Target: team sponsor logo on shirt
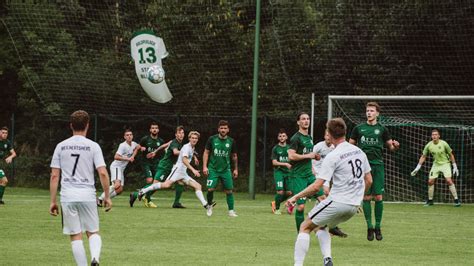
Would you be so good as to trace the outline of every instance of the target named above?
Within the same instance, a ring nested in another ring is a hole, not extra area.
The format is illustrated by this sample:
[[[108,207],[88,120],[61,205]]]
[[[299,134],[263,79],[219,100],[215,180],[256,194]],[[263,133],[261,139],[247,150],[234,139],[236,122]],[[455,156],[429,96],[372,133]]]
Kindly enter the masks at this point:
[[[220,157],[225,157],[229,155],[229,152],[224,150],[220,150],[216,148],[214,150],[214,155]]]
[[[371,138],[367,137],[367,138],[364,136],[361,137],[361,142],[362,144],[371,145],[375,145],[379,144],[379,142],[377,138]]]

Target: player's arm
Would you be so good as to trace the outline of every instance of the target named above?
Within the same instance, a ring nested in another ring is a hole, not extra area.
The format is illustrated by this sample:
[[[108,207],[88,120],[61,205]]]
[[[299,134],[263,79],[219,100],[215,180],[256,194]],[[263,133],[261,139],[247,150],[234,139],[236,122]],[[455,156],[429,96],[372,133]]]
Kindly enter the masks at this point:
[[[14,149],[12,148],[10,151],[10,156],[8,156],[5,160],[7,164],[10,164],[12,161],[17,155]]]
[[[158,151],[168,148],[171,142],[172,142],[171,140],[169,141],[166,143],[165,143],[157,148],[155,151],[155,155]]]
[[[452,151],[451,151],[449,155],[450,156],[450,160],[452,164],[453,170],[453,175],[458,176],[459,176],[459,170],[458,170],[454,155]]]
[[[183,156],[183,163],[196,177],[200,177],[200,174],[198,170],[193,167],[190,163],[190,161],[188,157],[187,156]]]
[[[288,151],[288,156],[289,160],[294,161],[298,161],[306,159],[314,159],[315,157],[315,153],[311,152],[306,154],[298,154],[297,155],[296,150],[290,149]]]
[[[272,161],[272,165],[275,166],[281,166],[289,168],[292,166],[288,163],[279,162],[277,159],[273,159]]]
[[[371,172],[369,172],[364,175],[365,187],[365,194],[367,193],[372,185],[373,181],[372,177]]]
[[[209,150],[206,148],[204,151],[202,161],[203,159],[203,174],[207,175],[209,174],[208,167],[207,168],[208,164],[209,154]]]
[[[421,168],[426,159],[426,155],[424,154],[422,154],[419,159],[418,165],[416,167],[411,173],[411,176],[415,176],[417,173]]]
[[[99,175],[101,185],[103,189],[104,193],[104,205],[106,209],[104,210],[109,211],[112,207],[112,203],[110,198],[109,183],[110,178],[109,177],[107,170],[105,166],[101,166],[96,169]]]
[[[57,194],[60,176],[60,169],[58,168],[51,168],[50,181],[50,204],[49,213],[54,216],[58,215]]]
[[[130,162],[134,162],[136,155],[137,157],[138,152],[140,149],[140,145],[137,145],[134,150],[131,157],[129,159]]]
[[[324,179],[318,178],[318,179],[302,191],[293,196],[287,201],[287,205],[294,205],[299,198],[303,198],[308,196],[316,194],[320,189],[323,185],[325,181]]]
[[[238,176],[238,157],[237,153],[231,153],[231,157],[234,167],[234,169],[232,175],[233,173],[233,177],[235,180]]]
[[[390,139],[386,141],[386,146],[390,151],[394,151],[398,150],[400,145],[398,141]]]

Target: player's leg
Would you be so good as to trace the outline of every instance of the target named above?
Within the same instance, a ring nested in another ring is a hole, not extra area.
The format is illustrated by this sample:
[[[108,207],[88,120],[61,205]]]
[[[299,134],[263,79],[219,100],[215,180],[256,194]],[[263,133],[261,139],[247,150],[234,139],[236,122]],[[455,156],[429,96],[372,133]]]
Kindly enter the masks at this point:
[[[176,182],[175,185],[175,198],[172,207],[175,208],[185,208],[180,202],[181,197],[184,190],[184,185],[179,182]]]
[[[445,179],[447,184],[450,191],[453,196],[454,200],[454,206],[457,207],[461,206],[461,204],[458,198],[457,191],[454,183],[452,179],[452,174],[450,164],[449,166],[449,163],[443,165],[441,170]]]
[[[304,219],[304,210],[306,199],[307,198],[301,198],[296,201],[295,219],[296,227],[298,233],[300,229],[300,225],[303,223]],[[293,177],[291,183],[291,187],[293,195],[295,195],[306,188],[307,184],[307,182],[306,178],[297,177]]]
[[[274,201],[272,201],[272,212],[275,214],[281,214],[280,208],[281,202],[285,201],[284,200],[285,195],[284,186],[284,177],[282,172],[276,171],[275,170],[274,175],[275,186],[276,192],[274,197]]]
[[[318,225],[314,224],[310,218],[307,218],[301,225],[295,244],[294,251],[294,265],[296,266],[303,265],[305,257],[309,249],[310,243],[310,234],[313,230],[317,230],[318,229]]]
[[[226,194],[226,200],[228,207],[228,215],[231,217],[236,217],[238,216],[235,211],[234,206],[233,184],[233,178],[230,170],[221,174],[221,176],[223,184],[224,191]]]
[[[8,180],[6,176],[4,171],[1,168],[0,170],[0,204],[4,204],[3,198],[4,192],[8,183]]]
[[[430,171],[429,177],[428,180],[428,199],[425,205],[426,206],[431,206],[434,204],[433,202],[435,187],[435,182],[440,173],[441,173],[439,168],[434,165],[433,165]]]
[[[210,169],[209,170],[209,174],[208,176],[206,186],[207,184],[207,202],[211,204],[212,202],[213,204],[213,196],[218,184],[218,180],[219,180],[218,176],[216,172]]]
[[[150,165],[144,162],[141,163],[142,171],[142,177],[145,178],[146,182],[146,185],[142,188],[146,188],[149,186],[154,182],[152,180],[151,183],[148,183],[149,177],[153,177],[150,167]],[[129,203],[132,208],[134,203],[138,197],[138,191],[137,191],[130,193],[130,198]],[[148,202],[145,202],[144,200],[145,207],[148,207]]]
[[[184,176],[183,182],[187,185],[191,187],[195,190],[196,197],[198,198],[201,203],[203,207],[207,208],[208,206],[208,202],[206,201],[202,192],[202,186],[192,178],[186,174],[185,178]]]
[[[374,210],[375,222],[374,232],[375,234],[375,238],[379,241],[383,239],[381,231],[381,225],[384,207],[383,203],[384,183],[384,165],[376,165],[375,170],[373,167],[371,172],[377,176],[377,182],[374,182],[372,186],[374,190],[375,198]]]
[[[158,167],[158,163],[155,165],[150,164],[150,170],[151,174],[146,180],[147,183],[150,187],[154,182],[154,177],[157,171]],[[149,192],[145,195],[144,205],[147,207],[154,208],[158,207],[151,201],[151,198],[152,194],[157,190],[153,190]]]
[[[82,231],[78,208],[78,203],[65,203],[61,202],[61,212],[62,220],[63,234],[70,236],[71,245],[73,256],[75,260],[77,265],[88,265],[87,257],[82,238]]]
[[[113,198],[122,192],[122,185],[121,185],[123,181],[123,169],[121,169],[117,167],[110,167],[110,173],[111,181],[112,185],[109,188],[109,192],[110,198]],[[97,205],[98,207],[102,207],[103,200],[105,196],[105,192],[101,192],[103,193],[98,197]]]
[[[89,243],[90,252],[91,256],[91,265],[99,265],[102,243],[101,238],[99,234],[99,219],[97,209],[98,208],[89,202],[82,202],[78,207],[78,211],[81,223],[82,231],[86,231]]]

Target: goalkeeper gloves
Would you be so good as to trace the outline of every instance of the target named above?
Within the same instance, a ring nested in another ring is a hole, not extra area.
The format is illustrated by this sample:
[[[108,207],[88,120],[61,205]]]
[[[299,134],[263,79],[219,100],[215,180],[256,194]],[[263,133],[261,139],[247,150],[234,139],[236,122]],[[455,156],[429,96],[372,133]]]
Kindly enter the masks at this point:
[[[457,167],[457,164],[455,163],[452,164],[453,170],[453,176],[454,174],[457,178],[459,175],[459,171]]]
[[[415,169],[411,172],[411,176],[415,176],[420,169],[422,165],[418,164]]]

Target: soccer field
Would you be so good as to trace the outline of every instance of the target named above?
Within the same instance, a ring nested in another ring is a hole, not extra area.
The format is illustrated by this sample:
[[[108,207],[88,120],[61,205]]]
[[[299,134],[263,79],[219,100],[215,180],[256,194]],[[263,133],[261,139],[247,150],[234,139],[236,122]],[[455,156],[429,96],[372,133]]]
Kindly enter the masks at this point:
[[[236,193],[236,207],[239,217],[231,218],[227,216],[225,196],[218,192],[215,198],[217,202],[213,217],[208,218],[192,191],[187,190],[183,195],[182,202],[188,209],[171,209],[174,191],[156,192],[154,198],[159,207],[155,209],[144,208],[141,202],[136,202],[134,208],[128,207],[128,192],[115,198],[113,210],[108,213],[100,211],[100,222],[103,245],[100,265],[293,265],[293,248],[296,235],[294,217],[286,214],[279,216],[271,214],[270,207],[271,195],[257,195],[257,200],[250,200],[247,193]],[[383,225],[384,241],[366,241],[366,225],[361,213],[340,226],[350,236],[346,239],[334,238],[332,242],[334,264],[342,265],[472,265],[474,258],[473,240],[474,234],[474,205],[463,205],[460,209],[449,205],[436,205],[428,208],[418,204],[385,204]],[[73,259],[68,237],[61,234],[61,218],[49,216],[49,191],[43,190],[8,187],[4,198],[6,205],[0,206],[1,250],[0,265],[73,265]],[[305,261],[307,265],[322,265],[322,260],[317,239],[313,235],[310,250]],[[313,207],[314,201],[308,204]]]

